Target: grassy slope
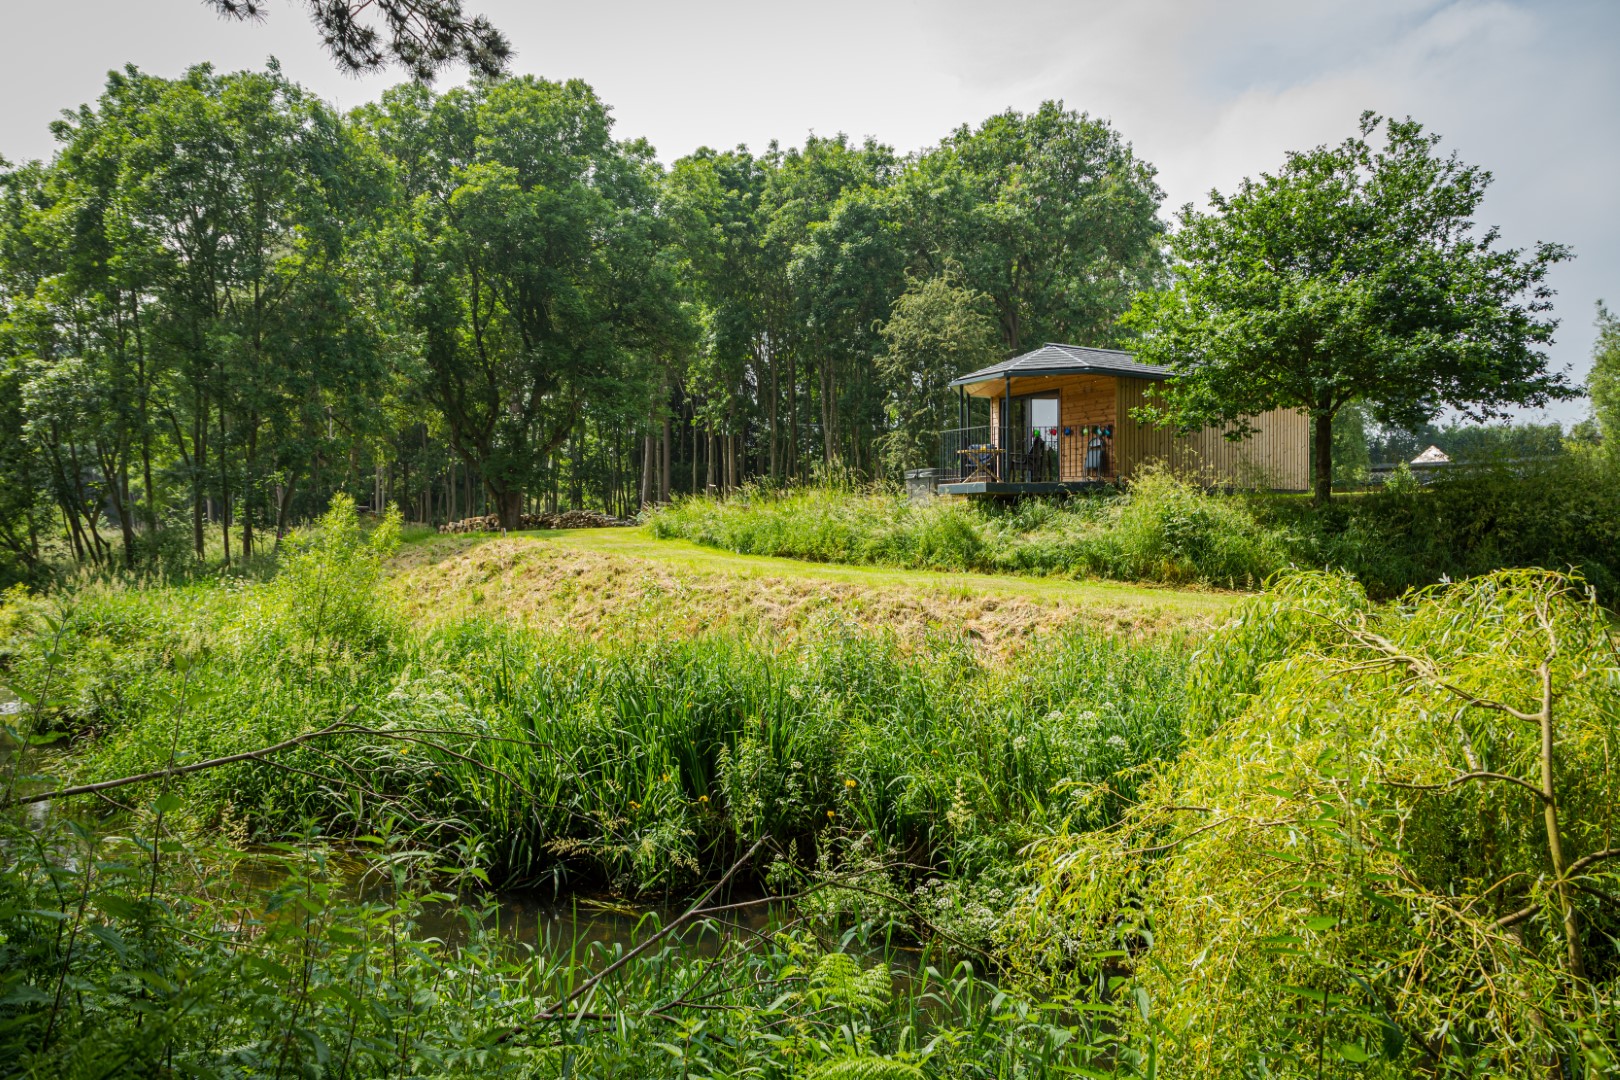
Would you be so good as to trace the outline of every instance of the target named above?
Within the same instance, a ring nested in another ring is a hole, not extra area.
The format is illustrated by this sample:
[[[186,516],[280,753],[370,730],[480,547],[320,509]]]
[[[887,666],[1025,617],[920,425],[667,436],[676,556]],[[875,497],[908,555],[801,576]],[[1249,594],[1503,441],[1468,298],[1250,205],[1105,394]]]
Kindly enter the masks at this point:
[[[425,618],[461,615],[487,607],[511,611],[537,623],[561,619],[586,632],[735,628],[794,633],[818,619],[840,615],[868,625],[885,625],[908,637],[935,627],[961,628],[996,648],[1006,647],[1038,629],[1076,621],[1135,633],[1212,623],[1228,610],[1239,594],[1136,586],[1118,583],[829,564],[738,554],[676,540],[658,540],[642,527],[533,533],[503,538],[483,534],[435,537],[407,546],[396,560],[395,584],[412,614]]]

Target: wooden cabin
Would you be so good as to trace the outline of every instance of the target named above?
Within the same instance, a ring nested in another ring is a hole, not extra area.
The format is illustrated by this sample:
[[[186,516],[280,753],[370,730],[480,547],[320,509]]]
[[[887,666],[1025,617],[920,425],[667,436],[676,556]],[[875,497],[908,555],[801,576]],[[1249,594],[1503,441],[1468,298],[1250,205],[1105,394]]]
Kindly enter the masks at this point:
[[[1239,442],[1226,439],[1221,429],[1212,427],[1179,438],[1171,429],[1136,422],[1131,411],[1145,404],[1154,386],[1172,377],[1169,369],[1138,363],[1127,352],[1052,343],[952,381],[959,394],[960,427],[942,433],[939,494],[978,495],[1056,494],[1127,481],[1147,464],[1159,462],[1187,478],[1206,485],[1301,490],[1309,486],[1309,427],[1301,410],[1276,409],[1251,419],[1255,433]]]

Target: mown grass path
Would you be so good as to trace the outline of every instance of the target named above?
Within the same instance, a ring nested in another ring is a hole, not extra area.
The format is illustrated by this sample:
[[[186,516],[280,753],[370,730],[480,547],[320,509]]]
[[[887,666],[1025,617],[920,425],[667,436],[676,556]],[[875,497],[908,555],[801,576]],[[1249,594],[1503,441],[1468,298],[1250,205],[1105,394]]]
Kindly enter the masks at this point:
[[[1163,606],[1191,613],[1215,613],[1222,612],[1243,594],[1221,591],[1142,586],[1110,581],[923,570],[824,563],[787,558],[741,554],[679,540],[654,538],[648,529],[634,528],[563,530],[525,534],[540,540],[583,550],[652,559],[693,570],[743,576],[794,577],[851,583],[875,587],[896,586],[930,590],[959,590],[997,596],[1016,596],[1112,606],[1127,605]]]
[[[398,558],[396,580],[406,598],[424,617],[494,607],[537,621],[559,620],[592,632],[614,625],[658,623],[667,633],[752,624],[793,633],[818,613],[835,612],[865,624],[889,626],[903,633],[928,627],[961,628],[994,644],[1019,639],[1038,629],[1079,621],[1135,632],[1212,624],[1243,594],[1210,590],[1139,586],[1115,582],[858,566],[739,554],[682,541],[656,539],[644,528],[537,531],[511,535],[473,534],[431,537],[407,545]]]

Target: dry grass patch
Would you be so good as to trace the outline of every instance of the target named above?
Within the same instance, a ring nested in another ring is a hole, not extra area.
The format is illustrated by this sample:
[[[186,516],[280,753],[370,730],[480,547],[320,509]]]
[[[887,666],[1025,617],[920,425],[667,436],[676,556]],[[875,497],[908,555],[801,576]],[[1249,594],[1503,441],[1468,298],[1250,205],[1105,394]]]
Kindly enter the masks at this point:
[[[993,654],[1005,655],[1044,631],[1077,622],[1135,636],[1212,625],[1232,599],[1224,594],[1125,589],[1081,583],[903,571],[871,571],[706,552],[677,542],[643,542],[638,530],[598,530],[622,534],[616,537],[576,534],[501,537],[444,536],[404,548],[396,558],[391,583],[411,616],[429,622],[492,610],[512,614],[535,626],[568,626],[593,637],[695,635],[712,629],[788,638],[828,620],[845,619],[866,627],[887,627],[909,643],[935,632],[967,632]]]

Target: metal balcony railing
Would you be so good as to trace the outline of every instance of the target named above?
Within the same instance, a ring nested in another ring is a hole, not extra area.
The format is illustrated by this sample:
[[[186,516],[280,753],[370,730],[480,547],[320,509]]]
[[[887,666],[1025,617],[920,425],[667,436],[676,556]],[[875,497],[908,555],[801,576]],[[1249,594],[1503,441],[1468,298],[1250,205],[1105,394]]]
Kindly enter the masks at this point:
[[[1061,481],[1112,482],[1116,476],[1111,430],[1104,436],[1101,428],[1087,427],[1062,429],[1043,433],[1038,443],[1033,432],[1013,431],[1014,439],[1009,439],[1005,430],[988,424],[940,431],[939,482],[1051,483]]]

